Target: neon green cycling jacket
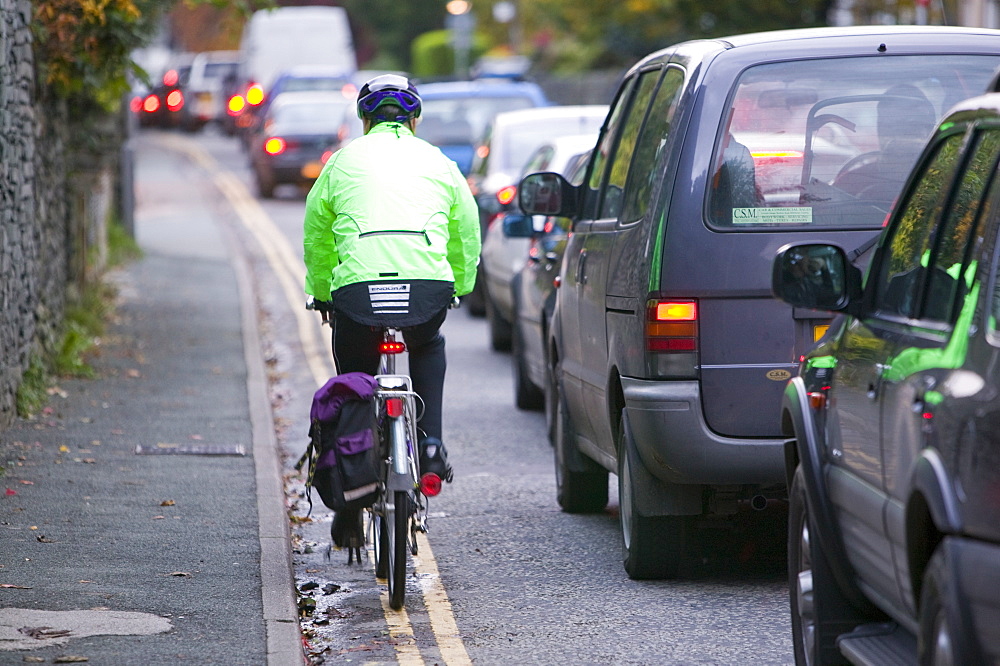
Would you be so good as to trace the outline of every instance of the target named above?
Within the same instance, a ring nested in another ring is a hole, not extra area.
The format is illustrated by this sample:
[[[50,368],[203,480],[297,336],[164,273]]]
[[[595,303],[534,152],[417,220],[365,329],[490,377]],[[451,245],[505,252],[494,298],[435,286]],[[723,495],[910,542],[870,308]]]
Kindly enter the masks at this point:
[[[478,207],[457,165],[431,144],[414,136],[406,126],[391,122],[379,124],[334,154],[325,166],[307,197],[304,225],[305,292],[319,300],[330,300],[332,292],[346,285],[387,279],[453,281],[458,297],[473,291],[481,246]]]

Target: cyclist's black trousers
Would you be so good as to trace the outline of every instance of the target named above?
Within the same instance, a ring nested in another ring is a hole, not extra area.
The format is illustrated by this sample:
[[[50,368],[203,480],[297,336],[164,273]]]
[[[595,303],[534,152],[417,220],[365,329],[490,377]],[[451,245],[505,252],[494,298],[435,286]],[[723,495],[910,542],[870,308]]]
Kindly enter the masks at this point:
[[[423,401],[424,411],[417,425],[423,432],[422,437],[442,438],[442,395],[446,368],[445,339],[439,330],[445,319],[447,311],[445,307],[425,323],[403,329],[403,337],[407,348],[409,363],[409,373],[413,383],[413,388]],[[334,359],[338,374],[356,371],[377,375],[380,355],[381,329],[354,321],[338,309],[334,316],[332,343]]]

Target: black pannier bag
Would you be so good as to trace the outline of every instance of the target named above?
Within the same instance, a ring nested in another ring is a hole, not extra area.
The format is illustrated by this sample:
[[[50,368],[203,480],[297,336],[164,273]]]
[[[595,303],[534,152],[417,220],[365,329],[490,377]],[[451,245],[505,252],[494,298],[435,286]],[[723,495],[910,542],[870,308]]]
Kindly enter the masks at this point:
[[[325,506],[337,512],[356,510],[371,506],[376,498],[378,477],[377,464],[375,398],[376,380],[370,375],[358,371],[339,375],[331,379],[315,393],[310,412],[310,440],[305,453],[296,466],[299,471],[307,459],[310,466],[305,488],[311,505],[311,488],[316,488]]]

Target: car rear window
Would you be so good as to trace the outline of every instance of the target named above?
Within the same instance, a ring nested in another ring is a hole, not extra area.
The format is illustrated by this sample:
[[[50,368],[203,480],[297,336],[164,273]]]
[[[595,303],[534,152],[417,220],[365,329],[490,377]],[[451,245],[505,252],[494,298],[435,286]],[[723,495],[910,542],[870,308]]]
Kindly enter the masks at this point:
[[[982,92],[1000,63],[1000,56],[979,55],[859,57],[792,61],[767,64],[746,69],[736,84],[714,154],[709,182],[708,217],[711,225],[721,230],[831,228],[880,228],[939,118],[955,103]]]
[[[535,107],[535,103],[531,98],[518,96],[477,96],[473,97],[439,98],[423,100],[420,120],[417,127],[417,135],[435,145],[471,144],[481,139],[487,125],[498,113]]]

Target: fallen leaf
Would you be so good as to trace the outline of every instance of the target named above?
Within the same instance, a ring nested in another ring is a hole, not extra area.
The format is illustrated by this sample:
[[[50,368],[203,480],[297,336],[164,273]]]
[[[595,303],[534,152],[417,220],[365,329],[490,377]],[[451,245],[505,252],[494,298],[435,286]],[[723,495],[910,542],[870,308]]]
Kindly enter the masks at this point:
[[[5,495],[10,496],[14,496],[18,494],[16,491],[8,487],[5,491]]]
[[[36,537],[36,541],[43,543],[54,543],[55,541],[48,538],[43,535],[37,535]]]
[[[192,573],[188,572],[178,571],[174,571],[176,572],[172,572],[168,575],[176,577],[192,577],[193,575]]]
[[[203,436],[196,434],[194,434],[189,437],[193,440],[194,440],[198,441],[203,440]]]
[[[89,662],[89,658],[84,656],[72,655],[63,655],[61,656],[57,656],[53,661],[53,663],[76,663]]]
[[[96,464],[96,461],[97,462],[95,458],[86,458],[82,459],[82,462],[88,464]]]
[[[30,526],[29,529],[32,530],[38,530],[38,527],[36,526]]]
[[[91,580],[82,579],[78,581],[78,583],[85,584],[90,584],[95,582]]]
[[[160,506],[175,506],[176,503],[175,500],[169,499],[167,500],[161,501]]]
[[[29,586],[24,586],[13,584],[0,583],[0,588],[9,589],[34,589]]]
[[[71,450],[67,446],[63,444],[64,445],[60,445],[59,450],[60,452],[65,453],[67,453]]]
[[[152,520],[158,520],[165,519],[165,516],[162,515],[152,516]]]
[[[48,626],[43,626],[39,627],[22,627],[17,631],[32,638],[43,640],[50,638],[61,638],[71,635],[70,630],[60,629],[54,629]]]
[[[300,591],[307,591],[315,589],[319,587],[318,582],[310,581],[305,583],[300,586]]]
[[[25,656],[21,659],[23,663],[45,663],[46,659],[42,657],[32,656]]]
[[[19,484],[20,483],[24,485],[34,485],[34,482],[29,480],[19,480]]]
[[[126,375],[131,378],[139,378],[142,376],[141,372],[137,369],[130,369],[126,371]]]
[[[334,593],[340,590],[341,586],[337,584],[331,583],[327,583],[323,588],[323,592],[326,596]]]

